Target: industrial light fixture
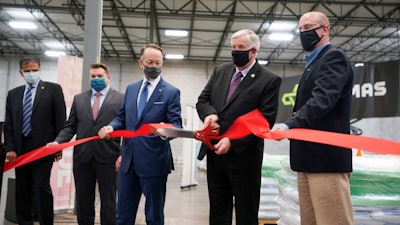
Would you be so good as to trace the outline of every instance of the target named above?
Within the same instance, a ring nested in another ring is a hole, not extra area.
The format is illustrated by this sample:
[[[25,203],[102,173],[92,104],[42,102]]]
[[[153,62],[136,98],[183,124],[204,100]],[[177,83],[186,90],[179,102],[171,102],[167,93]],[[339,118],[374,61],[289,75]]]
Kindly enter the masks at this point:
[[[37,27],[33,22],[23,21],[10,21],[9,24],[12,28],[19,29],[37,29]]]
[[[184,55],[182,54],[166,54],[165,57],[167,59],[183,59],[184,57]]]
[[[294,36],[292,35],[294,34],[288,33],[273,33],[269,35],[269,39],[272,40],[283,41],[287,41],[292,40]]]
[[[363,67],[364,65],[364,63],[355,63],[354,67]]]
[[[291,31],[297,28],[298,24],[293,22],[287,21],[275,21],[269,26],[269,30],[272,31]]]
[[[32,15],[36,15],[39,13],[35,12],[30,12],[25,9],[6,8],[5,8],[2,9],[13,18],[15,19],[24,20],[29,20],[27,21],[34,19],[34,16]]]
[[[165,35],[167,36],[171,36],[186,37],[188,35],[188,31],[182,30],[165,30]]]
[[[57,57],[61,55],[66,55],[66,53],[61,51],[53,51],[49,50],[45,52],[46,55],[50,57]]]
[[[268,63],[268,61],[266,60],[258,60],[258,63],[261,65],[267,65]]]

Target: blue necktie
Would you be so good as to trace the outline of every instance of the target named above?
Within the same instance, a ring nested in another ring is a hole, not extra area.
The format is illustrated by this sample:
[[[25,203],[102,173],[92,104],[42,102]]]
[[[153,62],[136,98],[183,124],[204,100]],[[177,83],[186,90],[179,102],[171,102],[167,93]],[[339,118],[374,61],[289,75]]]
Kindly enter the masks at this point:
[[[29,85],[26,92],[23,104],[23,114],[22,133],[24,136],[28,136],[31,131],[31,125],[30,123],[32,111],[32,96],[31,89],[34,87],[30,85]]]
[[[140,118],[143,111],[145,107],[147,101],[148,91],[148,85],[150,84],[149,81],[146,81],[144,86],[141,92],[138,105],[138,118]]]

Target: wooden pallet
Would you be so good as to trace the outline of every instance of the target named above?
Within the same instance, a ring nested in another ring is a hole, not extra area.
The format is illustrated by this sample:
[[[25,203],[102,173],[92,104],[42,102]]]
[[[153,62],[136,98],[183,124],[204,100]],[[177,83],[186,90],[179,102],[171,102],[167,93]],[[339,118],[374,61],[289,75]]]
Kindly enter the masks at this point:
[[[259,225],[275,225],[277,224],[277,220],[275,219],[259,219]]]

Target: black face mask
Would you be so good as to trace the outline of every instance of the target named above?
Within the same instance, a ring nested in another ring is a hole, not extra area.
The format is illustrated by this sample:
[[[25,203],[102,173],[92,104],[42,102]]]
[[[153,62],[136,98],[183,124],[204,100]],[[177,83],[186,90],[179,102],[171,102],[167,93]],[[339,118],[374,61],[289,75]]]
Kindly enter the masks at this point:
[[[145,76],[149,79],[155,79],[159,76],[161,72],[161,68],[159,67],[152,67],[144,66],[144,72]]]
[[[317,33],[315,31],[323,26],[321,26],[307,31],[300,32],[300,38],[302,46],[305,51],[309,51],[313,50],[313,49],[317,43],[321,40],[323,36],[319,37]]]
[[[249,57],[249,53],[252,49],[248,50],[242,51],[235,50],[232,50],[231,54],[233,59],[234,64],[238,67],[241,67],[245,65],[250,61]]]

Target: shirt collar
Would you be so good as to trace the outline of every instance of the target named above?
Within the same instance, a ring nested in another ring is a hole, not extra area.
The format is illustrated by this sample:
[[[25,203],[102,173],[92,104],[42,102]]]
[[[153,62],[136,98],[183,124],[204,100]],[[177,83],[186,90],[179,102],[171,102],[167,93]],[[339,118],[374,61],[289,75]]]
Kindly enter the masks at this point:
[[[306,68],[311,64],[318,55],[326,46],[330,45],[330,43],[326,43],[322,45],[312,51],[306,55]]]
[[[146,81],[149,81],[150,85],[154,87],[158,84],[161,78],[161,75],[160,75],[155,79],[149,80],[144,76],[142,83],[141,87],[142,86],[143,86]]]
[[[102,90],[98,92],[102,95],[100,96],[105,96],[107,93],[110,87],[111,86],[107,85],[106,88],[105,88]],[[92,88],[91,87],[92,93],[92,95],[96,95],[97,91]]]
[[[235,75],[239,72],[241,72],[244,78],[247,74],[252,68],[255,64],[256,62],[256,60],[254,60],[252,64],[245,69],[241,71],[236,67],[235,68]]]
[[[39,83],[39,81],[38,81],[33,84],[29,84],[27,82],[25,86],[27,89],[30,85],[33,90],[33,88],[37,88],[37,87]]]

